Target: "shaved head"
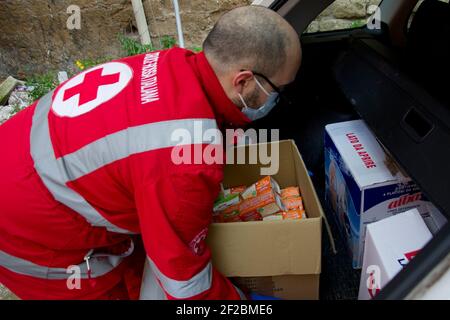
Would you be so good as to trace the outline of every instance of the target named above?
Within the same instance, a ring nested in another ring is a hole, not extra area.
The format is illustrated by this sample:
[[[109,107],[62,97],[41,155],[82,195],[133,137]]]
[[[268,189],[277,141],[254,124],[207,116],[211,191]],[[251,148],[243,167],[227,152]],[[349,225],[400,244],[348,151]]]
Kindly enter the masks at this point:
[[[263,91],[255,85],[255,74],[262,74],[277,86],[283,86],[293,81],[301,63],[301,47],[298,34],[288,22],[277,13],[263,6],[250,5],[236,8],[221,16],[203,43],[203,50],[205,55],[219,79],[227,95],[239,108],[243,108],[242,97],[253,108],[257,108],[264,103],[267,98]],[[271,93],[274,89],[261,77],[258,82],[263,84],[265,91]]]
[[[203,45],[204,52],[208,56],[223,68],[229,68],[233,66],[238,65],[243,68],[251,69],[264,74],[269,77],[273,76],[279,69],[283,67],[288,59],[289,51],[289,47],[294,46],[293,40],[298,37],[296,33],[290,25],[279,15],[275,12],[262,6],[244,6],[232,10],[223,15],[218,21],[206,39]]]

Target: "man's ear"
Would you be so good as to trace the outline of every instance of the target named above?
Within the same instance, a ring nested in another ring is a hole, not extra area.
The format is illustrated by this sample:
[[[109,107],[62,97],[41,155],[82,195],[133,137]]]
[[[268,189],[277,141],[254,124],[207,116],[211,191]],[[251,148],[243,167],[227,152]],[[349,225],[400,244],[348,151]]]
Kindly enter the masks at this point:
[[[243,89],[247,87],[254,76],[252,72],[250,71],[241,71],[235,75],[232,83],[234,88],[236,88],[237,92],[242,94],[243,90]]]

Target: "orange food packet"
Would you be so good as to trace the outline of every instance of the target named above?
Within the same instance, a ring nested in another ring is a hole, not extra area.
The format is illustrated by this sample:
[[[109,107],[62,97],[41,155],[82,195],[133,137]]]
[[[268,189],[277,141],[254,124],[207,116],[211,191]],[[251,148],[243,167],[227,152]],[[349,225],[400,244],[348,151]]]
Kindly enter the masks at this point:
[[[244,191],[240,194],[243,199],[248,199],[262,194],[268,191],[274,192],[278,194],[279,194],[281,190],[277,182],[270,176],[267,176],[250,186]]]
[[[239,209],[240,203],[236,204],[235,204],[223,210],[218,212],[219,220],[221,220],[221,222],[234,222],[241,221],[241,219],[239,217],[240,211]]]
[[[223,190],[224,195],[226,196],[230,194],[239,194],[245,191],[247,188],[247,187],[243,185],[241,186],[237,186],[226,189]]]
[[[306,214],[304,210],[296,209],[292,210],[290,210],[283,212],[282,211],[283,220],[297,220],[306,219]]]
[[[240,214],[240,219],[245,222],[254,221],[259,221],[263,220],[263,218],[259,212],[255,210],[255,211],[248,212],[244,214]]]
[[[283,216],[282,213],[275,213],[277,214],[273,214],[263,218],[263,221],[278,221],[283,220]]]
[[[291,197],[287,198],[283,198],[282,201],[283,204],[287,211],[288,210],[299,209],[303,210],[304,209],[303,206],[302,198],[300,197]]]
[[[288,188],[281,189],[281,198],[283,199],[291,197],[300,197],[300,194],[299,187],[286,187]]]
[[[240,217],[239,204],[235,204],[217,213],[213,218],[213,222],[220,222],[224,223],[229,222],[239,222],[241,221]]]
[[[265,217],[280,211],[286,210],[285,209],[278,194],[269,189],[264,192],[260,194],[255,197],[249,198],[242,201],[239,208],[241,215],[245,215],[250,212],[257,211],[263,217]]]

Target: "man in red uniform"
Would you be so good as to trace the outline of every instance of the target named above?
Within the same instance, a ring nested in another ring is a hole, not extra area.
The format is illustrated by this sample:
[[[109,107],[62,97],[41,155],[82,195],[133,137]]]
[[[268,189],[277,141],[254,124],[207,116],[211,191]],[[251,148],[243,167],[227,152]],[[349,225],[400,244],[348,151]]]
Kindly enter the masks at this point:
[[[212,216],[212,209],[223,175],[223,166],[219,163],[194,162],[181,164],[173,160],[180,146],[180,133],[195,137],[190,141],[181,143],[183,152],[193,151],[194,158],[209,146],[209,139],[195,135],[198,128],[203,131],[243,126],[267,114],[277,101],[278,88],[293,81],[300,65],[301,51],[298,36],[289,24],[277,14],[263,7],[249,6],[232,10],[221,18],[204,42],[204,53],[197,54],[178,48],[131,57],[104,64],[84,72],[67,81],[0,127],[0,157],[3,169],[0,174],[0,282],[22,299],[138,299],[141,290],[148,299],[240,299],[244,296],[229,280],[217,272],[211,264],[211,254],[204,242]],[[144,260],[148,266],[141,289]]]

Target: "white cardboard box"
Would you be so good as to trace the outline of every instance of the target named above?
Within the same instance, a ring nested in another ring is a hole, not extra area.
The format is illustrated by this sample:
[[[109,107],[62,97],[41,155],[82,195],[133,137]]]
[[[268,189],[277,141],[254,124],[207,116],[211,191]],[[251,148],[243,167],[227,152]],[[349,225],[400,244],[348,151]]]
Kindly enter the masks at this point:
[[[374,298],[379,291],[405,267],[431,239],[432,235],[421,217],[417,209],[411,210],[371,224],[367,226],[364,256],[364,260],[359,291],[359,300],[368,300]]]
[[[326,198],[334,212],[336,220],[341,232],[347,240],[348,247],[352,258],[354,268],[361,268],[364,249],[364,244],[366,225],[411,209],[417,208],[431,231],[435,233],[443,224],[435,219],[439,213],[423,194],[417,185],[408,177],[403,175],[400,170],[392,170],[392,162],[363,120],[359,120],[351,121],[327,125],[325,136],[325,162],[326,184]]]

